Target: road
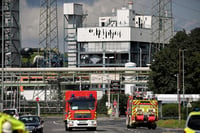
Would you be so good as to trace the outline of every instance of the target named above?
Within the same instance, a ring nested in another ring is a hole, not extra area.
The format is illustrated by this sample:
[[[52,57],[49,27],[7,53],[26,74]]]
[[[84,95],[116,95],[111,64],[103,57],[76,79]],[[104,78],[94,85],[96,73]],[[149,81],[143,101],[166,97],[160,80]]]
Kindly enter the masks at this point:
[[[87,133],[183,133],[183,130],[174,129],[170,129],[160,128],[159,127],[155,130],[150,130],[147,128],[141,128],[131,129],[127,129],[125,123],[125,119],[123,118],[116,120],[110,120],[106,118],[100,118],[102,119],[98,119],[98,126],[96,131],[88,131],[84,129],[72,129],[74,130],[69,132],[78,133],[82,132]],[[62,118],[44,118],[44,133],[65,133],[69,131],[65,131],[64,124],[64,123],[62,120]]]

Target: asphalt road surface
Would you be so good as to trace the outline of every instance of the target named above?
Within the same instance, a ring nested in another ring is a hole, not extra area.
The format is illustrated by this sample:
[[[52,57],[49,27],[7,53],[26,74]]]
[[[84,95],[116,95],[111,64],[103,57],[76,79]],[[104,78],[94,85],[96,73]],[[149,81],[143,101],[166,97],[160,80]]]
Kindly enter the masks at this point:
[[[177,129],[171,129],[159,128],[159,127],[155,130],[149,130],[149,129],[144,127],[133,129],[127,129],[125,123],[125,118],[121,118],[117,120],[112,120],[105,118],[100,118],[99,120],[98,118],[98,123],[97,130],[95,131],[88,131],[85,129],[74,129],[71,131],[69,132],[76,133],[81,133],[79,132],[88,133],[183,133],[183,130]],[[44,133],[65,133],[70,131],[65,131],[64,123],[62,119],[63,118],[44,118]]]

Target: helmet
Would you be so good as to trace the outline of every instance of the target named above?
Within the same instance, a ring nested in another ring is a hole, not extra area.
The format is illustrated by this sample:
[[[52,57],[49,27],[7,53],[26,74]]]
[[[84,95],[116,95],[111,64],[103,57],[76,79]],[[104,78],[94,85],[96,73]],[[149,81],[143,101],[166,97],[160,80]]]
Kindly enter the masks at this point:
[[[8,121],[7,121],[3,123],[2,128],[3,133],[12,133],[12,126],[10,122]]]

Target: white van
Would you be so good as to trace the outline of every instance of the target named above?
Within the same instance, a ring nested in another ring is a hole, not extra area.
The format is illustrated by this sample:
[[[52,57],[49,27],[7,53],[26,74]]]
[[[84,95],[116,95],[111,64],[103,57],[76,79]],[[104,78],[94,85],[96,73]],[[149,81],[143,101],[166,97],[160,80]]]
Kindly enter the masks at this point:
[[[12,116],[17,119],[19,119],[19,115],[17,109],[4,109],[3,112],[4,113],[8,114]]]

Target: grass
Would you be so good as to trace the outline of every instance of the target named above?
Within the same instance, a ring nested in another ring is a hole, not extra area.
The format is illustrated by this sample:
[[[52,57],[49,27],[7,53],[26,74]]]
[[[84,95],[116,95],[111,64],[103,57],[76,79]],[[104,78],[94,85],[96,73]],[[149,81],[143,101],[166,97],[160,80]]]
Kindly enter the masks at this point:
[[[170,128],[180,128],[184,129],[185,125],[185,120],[181,120],[179,125],[179,120],[170,119],[168,120],[160,120],[157,122],[157,126],[159,127]]]

